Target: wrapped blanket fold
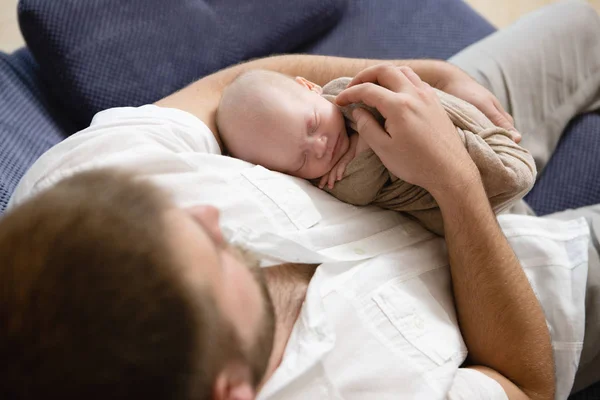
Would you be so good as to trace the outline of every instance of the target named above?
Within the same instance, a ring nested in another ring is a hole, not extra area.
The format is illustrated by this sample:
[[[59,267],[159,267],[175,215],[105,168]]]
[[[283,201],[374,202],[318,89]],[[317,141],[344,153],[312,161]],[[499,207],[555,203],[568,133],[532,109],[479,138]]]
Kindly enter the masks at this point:
[[[449,94],[436,90],[442,104],[469,154],[478,168],[491,205],[495,213],[501,212],[520,199],[533,187],[536,175],[535,163],[529,152],[514,142],[507,130],[496,126],[481,112],[474,106]],[[357,155],[348,165],[342,179],[336,183],[333,189],[325,189],[335,197],[345,202],[356,205],[374,205],[391,210],[405,212],[416,218],[428,229],[440,235],[444,233],[441,212],[434,198],[424,189],[403,181],[389,172],[375,153],[370,148]],[[333,102],[335,98],[349,83],[352,78],[339,78],[323,86],[323,96]],[[340,108],[348,121],[353,107],[362,107],[372,112],[379,121],[384,120],[376,110],[361,104]]]

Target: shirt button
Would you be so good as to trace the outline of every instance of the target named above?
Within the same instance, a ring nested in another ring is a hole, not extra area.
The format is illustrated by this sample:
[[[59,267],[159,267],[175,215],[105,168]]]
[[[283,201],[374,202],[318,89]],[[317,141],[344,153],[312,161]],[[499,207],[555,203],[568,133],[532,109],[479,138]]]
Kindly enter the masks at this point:
[[[354,251],[355,254],[360,255],[364,255],[366,251],[361,248],[355,248]]]

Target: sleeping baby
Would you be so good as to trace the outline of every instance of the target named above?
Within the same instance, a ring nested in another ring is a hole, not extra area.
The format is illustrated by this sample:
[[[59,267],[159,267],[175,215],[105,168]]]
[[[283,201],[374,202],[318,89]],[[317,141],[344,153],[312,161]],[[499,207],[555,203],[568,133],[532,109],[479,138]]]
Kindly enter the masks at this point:
[[[383,118],[376,110],[361,104],[340,108],[335,103],[335,98],[350,82],[352,78],[339,78],[322,87],[300,77],[294,78],[273,71],[254,70],[242,74],[225,89],[217,111],[217,123],[220,135],[229,155],[277,171],[309,180],[342,201],[355,205],[373,205],[411,215],[436,234],[443,235],[444,231],[441,213],[433,197],[422,188],[403,181],[389,172],[377,156],[355,130],[351,117],[352,107],[362,107],[370,111],[383,124]],[[442,104],[479,171],[493,210],[498,213],[506,209],[529,191],[535,182],[536,170],[532,155],[513,141],[509,132],[492,124],[490,120],[474,106],[453,96],[436,90]]]

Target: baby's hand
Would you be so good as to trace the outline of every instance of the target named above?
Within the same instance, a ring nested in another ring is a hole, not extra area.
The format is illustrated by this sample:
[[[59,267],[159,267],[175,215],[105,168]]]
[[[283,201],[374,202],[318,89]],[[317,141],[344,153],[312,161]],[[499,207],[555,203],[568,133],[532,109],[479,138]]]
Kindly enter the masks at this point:
[[[358,134],[350,135],[350,144],[348,150],[330,171],[330,172],[321,177],[318,188],[323,189],[327,183],[329,190],[333,189],[335,182],[341,180],[348,164],[353,160],[358,153],[368,147],[364,141]]]

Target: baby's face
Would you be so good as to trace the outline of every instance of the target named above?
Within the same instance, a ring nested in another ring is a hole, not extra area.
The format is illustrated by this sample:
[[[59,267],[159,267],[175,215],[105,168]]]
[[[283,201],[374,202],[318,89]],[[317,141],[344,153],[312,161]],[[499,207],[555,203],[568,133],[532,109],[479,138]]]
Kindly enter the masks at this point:
[[[276,102],[269,107],[265,112],[265,121],[272,121],[276,119],[277,123],[265,124],[257,140],[256,147],[262,150],[256,153],[253,162],[274,170],[307,179],[318,178],[328,173],[336,164],[349,148],[349,141],[343,116],[336,106],[319,95],[316,91],[312,91],[299,84],[297,90],[290,90],[285,96],[279,95]]]

